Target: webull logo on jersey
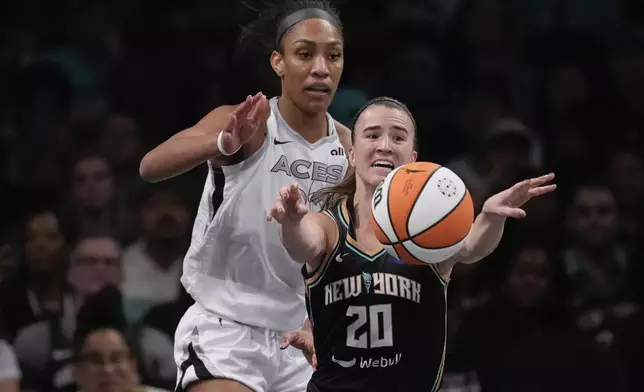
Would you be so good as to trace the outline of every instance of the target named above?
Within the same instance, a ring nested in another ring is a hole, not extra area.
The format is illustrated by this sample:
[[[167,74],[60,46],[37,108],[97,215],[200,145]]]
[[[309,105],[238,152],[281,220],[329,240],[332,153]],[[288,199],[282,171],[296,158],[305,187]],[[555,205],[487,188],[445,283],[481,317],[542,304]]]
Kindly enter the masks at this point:
[[[409,278],[390,273],[384,273],[378,272],[371,274],[365,273],[338,280],[328,284],[325,287],[325,305],[329,305],[336,302],[353,297],[357,297],[364,292],[367,295],[371,294],[391,296],[403,298],[420,304],[421,284]]]
[[[393,366],[397,365],[400,361],[402,357],[402,353],[398,353],[391,357],[384,357],[384,356],[373,358],[366,358],[361,356],[358,361],[355,357],[350,360],[342,360],[338,359],[334,356],[330,359],[335,363],[342,367],[347,368],[353,367],[354,365],[358,364],[360,368],[384,368]]]

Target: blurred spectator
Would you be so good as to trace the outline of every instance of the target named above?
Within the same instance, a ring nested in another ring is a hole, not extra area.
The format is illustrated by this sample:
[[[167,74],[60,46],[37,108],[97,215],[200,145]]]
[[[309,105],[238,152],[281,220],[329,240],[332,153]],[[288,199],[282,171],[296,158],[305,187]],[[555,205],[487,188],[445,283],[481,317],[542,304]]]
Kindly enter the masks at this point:
[[[130,392],[135,390],[145,392],[161,392],[162,390],[151,387],[138,385],[137,365],[131,346],[128,342],[127,325],[120,305],[121,297],[117,290],[108,287],[85,305],[78,318],[78,326],[74,335],[74,364],[73,373],[80,392],[100,392],[106,390],[113,392]]]
[[[138,180],[138,166],[143,154],[139,125],[133,117],[123,114],[114,113],[107,117],[102,126],[99,141],[101,151],[109,161],[119,186],[125,188],[131,184],[133,179]]]
[[[120,241],[125,242],[132,236],[132,228],[126,207],[120,197],[110,165],[105,157],[96,153],[88,153],[80,157],[73,166],[71,191],[68,209],[69,218],[74,227],[75,234],[98,231],[111,232],[115,233]]]
[[[517,172],[539,167],[541,162],[540,146],[536,137],[522,122],[511,118],[507,118],[495,123],[493,127],[480,136],[482,146],[476,146],[472,153],[458,157],[447,165],[464,180],[474,200],[480,207],[493,188],[498,188],[500,184],[508,184],[508,178],[513,179]]]
[[[91,297],[109,285],[118,286],[121,282],[121,247],[113,237],[94,233],[80,239],[75,245],[70,258],[70,265],[68,273],[68,282],[74,294],[72,308],[67,310],[60,317],[29,325],[20,331],[15,341],[15,346],[19,361],[25,375],[23,387],[39,391],[61,391],[73,384],[71,371],[72,347],[72,337],[75,330],[77,313]]]
[[[31,212],[25,221],[22,246],[22,258],[18,277],[4,282],[0,286],[0,308],[7,337],[12,340],[20,329],[31,323],[60,315],[72,302],[72,298],[65,290],[65,237],[60,219],[54,210],[49,208],[40,208]]]
[[[185,312],[194,302],[183,286],[179,285],[180,294],[177,300],[155,306],[143,317],[140,334],[139,353],[140,360],[139,365],[139,370],[143,378],[148,384],[169,389],[173,389],[176,382],[176,366],[173,353],[175,331],[181,318]]]
[[[140,238],[124,251],[124,280],[122,288],[125,301],[126,314],[130,322],[136,322],[154,305],[175,300],[178,296],[178,283],[181,275],[183,257],[188,245],[191,215],[188,208],[188,203],[174,186],[173,181],[153,186],[145,186],[138,203],[142,234]]]
[[[35,149],[44,152],[48,150],[51,135],[65,120],[68,113],[73,94],[69,81],[57,66],[50,63],[40,61],[20,69],[12,81],[14,90],[9,102],[8,117],[0,119],[5,121],[2,125],[2,138],[6,140],[8,146],[6,159],[6,169],[2,175],[7,179],[15,183],[31,183],[34,179],[27,175],[34,162],[34,154],[30,153]]]
[[[75,115],[87,118],[96,118],[104,114],[109,106],[109,100],[107,95],[110,68],[120,57],[123,49],[118,31],[118,27],[111,7],[101,4],[85,4],[72,10],[64,16],[67,18],[64,34],[68,40],[69,45],[45,52],[44,57],[58,65],[65,73],[72,85],[78,98],[74,103]]]
[[[11,346],[3,340],[0,340],[0,390],[4,392],[16,392],[20,391],[20,384],[21,374],[15,354]]]
[[[620,392],[620,375],[608,350],[619,358],[632,392],[643,390],[644,227],[644,4],[643,0],[428,0],[421,2],[375,0],[366,7],[360,2],[340,1],[346,41],[346,60],[341,85],[328,112],[349,127],[355,111],[372,95],[392,95],[406,102],[417,115],[419,159],[445,163],[464,179],[479,207],[486,196],[521,179],[555,171],[558,192],[527,203],[527,218],[508,222],[500,248],[479,265],[457,265],[450,284],[447,371],[442,388],[444,392],[481,392],[482,383],[494,392],[516,391],[603,390]],[[74,365],[85,390],[94,390],[92,380],[115,380],[114,386],[135,387],[132,361],[106,361],[108,353],[119,359],[125,342],[136,359],[141,383],[173,390],[175,373],[171,344],[178,317],[192,301],[178,282],[194,207],[183,200],[197,199],[199,186],[160,184],[148,187],[138,201],[138,164],[144,142],[153,144],[190,125],[217,105],[239,102],[244,92],[260,90],[269,96],[280,84],[267,61],[233,62],[239,24],[256,13],[238,0],[155,3],[153,14],[147,1],[103,2],[12,0],[0,4],[0,201],[0,317],[10,344],[21,330],[16,354],[24,364],[40,359],[22,369],[22,386],[46,384],[32,369],[47,362],[44,378],[55,378],[58,384],[72,380],[71,343],[78,308],[106,284],[122,285],[125,320],[142,322],[128,329],[126,340],[97,352],[92,335],[107,343],[109,333],[80,332],[95,360],[80,360]],[[575,334],[601,344],[543,338],[559,319],[574,319]],[[545,295],[544,304],[525,306],[554,287],[559,268],[566,277],[563,293]],[[123,317],[111,315],[104,329],[123,337]],[[62,217],[47,207],[31,211],[31,203],[46,198],[48,206],[64,204]],[[87,311],[82,324],[97,326],[104,314]],[[203,183],[203,166],[180,178]],[[111,232],[125,249],[121,268],[118,243],[95,233]],[[221,198],[223,174],[217,173],[213,204]],[[122,306],[110,301],[102,305],[106,313]],[[71,258],[65,243],[78,240]],[[587,183],[578,181],[594,173],[604,174]],[[374,64],[374,55],[384,53],[387,61]],[[560,314],[570,295],[574,306]],[[506,361],[487,366],[503,354]]]
[[[619,211],[613,192],[605,185],[598,181],[581,184],[573,190],[568,212],[567,225],[570,235],[569,242],[563,254],[565,272],[572,281],[573,299],[575,307],[583,308],[612,304],[628,298],[628,282],[626,274],[629,264],[629,251],[618,240]]]
[[[644,197],[644,158],[641,152],[631,147],[616,149],[611,155],[607,167],[607,178],[617,200],[620,211],[620,232],[622,239],[634,245],[638,240],[638,234],[644,233],[644,209],[643,205]]]
[[[557,272],[557,263],[549,249],[541,244],[521,244],[510,256],[508,265],[498,291],[488,303],[467,312],[455,338],[453,356],[449,358],[450,368],[460,373],[476,370],[481,384],[486,391],[491,383],[490,379],[495,367],[515,345],[526,339],[536,336],[559,336],[572,331],[572,324],[567,315],[566,302],[555,285],[561,281]]]

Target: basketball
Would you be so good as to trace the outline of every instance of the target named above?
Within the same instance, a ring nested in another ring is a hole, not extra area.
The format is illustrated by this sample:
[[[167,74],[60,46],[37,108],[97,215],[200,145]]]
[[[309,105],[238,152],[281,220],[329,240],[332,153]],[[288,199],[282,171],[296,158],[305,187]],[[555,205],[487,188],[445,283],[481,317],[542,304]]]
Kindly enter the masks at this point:
[[[392,171],[377,188],[372,199],[372,223],[376,236],[388,253],[405,263],[425,265],[438,263],[444,261],[458,252],[471,228],[474,220],[474,208],[472,198],[463,181],[449,169],[434,163],[426,162],[415,162],[398,167]]]

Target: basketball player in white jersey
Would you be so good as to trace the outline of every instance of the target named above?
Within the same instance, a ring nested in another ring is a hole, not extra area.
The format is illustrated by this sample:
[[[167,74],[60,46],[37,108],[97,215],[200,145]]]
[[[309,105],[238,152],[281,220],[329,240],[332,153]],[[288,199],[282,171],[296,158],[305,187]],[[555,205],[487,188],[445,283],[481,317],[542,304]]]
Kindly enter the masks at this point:
[[[193,230],[191,245],[184,260],[182,283],[196,302],[182,318],[175,335],[175,358],[178,368],[177,391],[216,391],[295,392],[305,390],[312,371],[301,352],[295,349],[280,350],[280,338],[285,331],[299,330],[305,320],[304,287],[297,263],[292,260],[282,245],[274,227],[264,219],[275,195],[281,187],[297,181],[304,200],[321,188],[338,183],[344,178],[348,164],[344,154],[351,144],[349,130],[332,119],[327,110],[338,85],[343,69],[343,44],[342,27],[336,12],[324,1],[300,0],[269,13],[263,13],[252,28],[268,22],[274,35],[270,65],[281,80],[282,96],[268,100],[260,93],[248,97],[241,105],[217,107],[193,127],[180,132],[147,154],[141,162],[140,170],[142,178],[155,182],[178,175],[206,162],[209,169]],[[218,210],[212,205],[215,191],[215,172],[220,170],[225,178],[222,200]],[[309,208],[320,210],[310,203]]]

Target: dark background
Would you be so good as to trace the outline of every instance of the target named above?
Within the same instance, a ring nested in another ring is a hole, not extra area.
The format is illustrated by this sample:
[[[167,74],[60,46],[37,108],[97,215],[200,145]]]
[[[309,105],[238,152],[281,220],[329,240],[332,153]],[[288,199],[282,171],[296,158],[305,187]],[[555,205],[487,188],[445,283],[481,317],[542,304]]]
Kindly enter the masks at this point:
[[[528,202],[526,220],[509,222],[500,249],[474,267],[457,269],[450,285],[450,331],[443,391],[488,391],[557,390],[644,390],[641,317],[644,244],[644,2],[633,0],[428,0],[421,2],[399,1],[339,2],[346,43],[345,71],[330,113],[348,126],[355,110],[372,97],[387,94],[408,104],[419,126],[419,159],[441,163],[455,170],[466,181],[479,207],[486,197],[526,177],[555,171],[559,187],[556,194]],[[110,283],[121,286],[128,323],[138,332],[143,326],[160,331],[171,345],[173,329],[190,300],[177,288],[164,298],[154,297],[156,279],[145,293],[147,267],[177,287],[180,264],[205,175],[204,167],[162,185],[144,185],[138,176],[138,164],[144,153],[221,104],[233,104],[260,90],[269,96],[280,93],[266,57],[234,57],[239,26],[257,15],[237,0],[162,2],[144,0],[78,1],[13,0],[0,4],[0,313],[5,340],[11,343],[31,324],[63,315],[62,297],[84,298]],[[145,347],[135,347],[142,383],[173,388],[171,353],[152,360]],[[87,235],[113,238],[121,244],[118,263],[109,264],[107,255],[94,255],[78,265],[69,257]],[[21,347],[14,346],[23,370],[23,386],[39,389],[29,379],[46,377],[26,365]],[[89,287],[90,276],[101,276],[96,285]]]

